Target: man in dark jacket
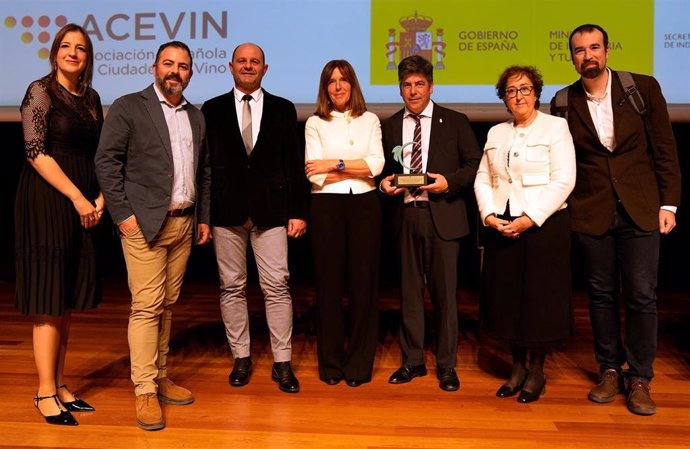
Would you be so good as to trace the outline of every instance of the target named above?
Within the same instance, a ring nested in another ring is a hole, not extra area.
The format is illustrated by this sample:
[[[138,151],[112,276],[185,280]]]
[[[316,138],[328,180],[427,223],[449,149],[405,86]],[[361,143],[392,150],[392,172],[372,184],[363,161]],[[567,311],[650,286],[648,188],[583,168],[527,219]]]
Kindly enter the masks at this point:
[[[569,202],[572,224],[584,253],[585,272],[590,302],[590,316],[595,342],[595,353],[601,372],[600,382],[589,392],[589,400],[600,403],[612,402],[620,390],[623,376],[628,409],[635,414],[650,415],[657,411],[649,392],[649,383],[653,375],[652,364],[656,354],[657,334],[656,292],[660,234],[668,234],[676,226],[675,213],[680,200],[680,173],[676,148],[665,101],[658,83],[653,77],[635,74],[631,75],[646,106],[651,135],[647,135],[644,119],[632,106],[633,97],[624,91],[618,73],[606,66],[608,55],[608,35],[599,25],[586,24],[572,31],[569,43],[572,61],[581,78],[568,88],[568,122],[576,149],[577,181]],[[625,302],[625,329],[621,337],[618,301],[619,289]],[[555,97],[552,101],[552,113],[557,112]],[[621,371],[626,362],[627,370]]]

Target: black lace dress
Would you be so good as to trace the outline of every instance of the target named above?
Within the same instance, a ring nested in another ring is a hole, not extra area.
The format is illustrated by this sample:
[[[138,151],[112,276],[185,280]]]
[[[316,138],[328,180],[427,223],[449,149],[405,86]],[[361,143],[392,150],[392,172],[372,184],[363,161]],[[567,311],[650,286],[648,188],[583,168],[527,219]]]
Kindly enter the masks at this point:
[[[95,307],[100,300],[100,286],[96,271],[96,255],[94,245],[94,229],[86,230],[80,225],[80,218],[71,201],[51,185],[27,162],[22,169],[17,190],[15,208],[16,276],[15,305],[25,315],[44,314],[62,316],[67,309],[83,310]],[[93,161],[103,121],[100,99],[95,90],[90,89],[82,96],[75,96],[58,84],[53,89],[47,80],[41,79],[30,84],[20,109],[22,118],[26,159],[31,160],[42,154],[50,155],[87,199],[95,201],[99,192]]]

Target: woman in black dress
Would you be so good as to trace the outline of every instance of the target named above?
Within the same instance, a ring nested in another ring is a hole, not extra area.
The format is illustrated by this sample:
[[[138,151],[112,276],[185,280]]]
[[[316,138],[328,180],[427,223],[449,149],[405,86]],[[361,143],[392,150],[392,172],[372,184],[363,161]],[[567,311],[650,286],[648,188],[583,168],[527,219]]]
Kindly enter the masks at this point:
[[[543,369],[547,349],[569,336],[571,327],[570,286],[570,228],[566,200],[574,186],[576,169],[574,145],[565,120],[539,112],[539,100],[543,84],[541,75],[535,67],[511,66],[504,71],[496,85],[498,97],[505,103],[514,118],[491,128],[477,174],[474,187],[481,219],[487,230],[482,281],[481,317],[484,328],[494,336],[510,344],[513,358],[513,370],[509,379],[495,394],[500,397],[509,397],[521,392],[518,401],[524,403],[538,400],[545,388],[546,379]]]
[[[40,384],[33,402],[49,424],[70,425],[78,424],[69,411],[93,411],[93,407],[78,398],[64,385],[63,372],[72,309],[83,310],[95,307],[100,299],[100,287],[97,280],[93,228],[100,222],[105,203],[96,180],[93,161],[103,120],[103,114],[99,96],[91,87],[93,60],[92,44],[85,30],[78,25],[68,24],[55,35],[49,58],[51,70],[48,75],[30,84],[21,106],[26,162],[20,176],[15,206],[16,278],[15,303],[21,313],[34,317],[33,336],[34,356]]]

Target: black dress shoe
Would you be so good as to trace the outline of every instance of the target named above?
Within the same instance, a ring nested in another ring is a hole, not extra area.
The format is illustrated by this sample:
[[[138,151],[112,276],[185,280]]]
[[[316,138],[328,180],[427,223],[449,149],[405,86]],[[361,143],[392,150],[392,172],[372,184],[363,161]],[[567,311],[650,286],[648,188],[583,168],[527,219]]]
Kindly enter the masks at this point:
[[[410,382],[413,378],[425,376],[427,372],[425,365],[405,365],[401,367],[392,374],[389,379],[387,383],[396,384],[400,384]]]
[[[236,358],[234,362],[234,366],[232,371],[229,376],[229,384],[232,386],[239,387],[248,384],[252,369],[252,363],[250,357],[243,357],[241,358]]]
[[[347,381],[346,379],[346,384],[351,387],[357,387],[361,385],[362,383],[362,381],[355,379],[348,379]]]
[[[496,395],[497,397],[502,398],[510,397],[514,396],[521,391],[524,385],[525,381],[524,379],[521,383],[514,387],[509,385],[504,384],[497,390]]]
[[[64,389],[74,396],[75,400],[70,402],[64,402],[62,403],[68,411],[73,412],[88,412],[95,411],[95,408],[86,402],[80,399],[64,384],[56,387],[59,389]]]
[[[47,423],[55,425],[72,426],[76,426],[79,424],[69,411],[65,411],[60,408],[60,403],[57,395],[52,395],[50,396],[38,396],[34,397],[34,404],[35,406],[44,418]],[[52,398],[60,410],[60,414],[56,415],[47,416],[43,415],[38,406],[40,401],[45,399],[49,399]]]
[[[437,377],[439,381],[439,386],[441,390],[448,391],[457,391],[461,385],[454,368],[437,368]]]
[[[272,373],[272,380],[278,383],[279,389],[284,392],[291,393],[295,393],[299,392],[300,387],[297,379],[292,370],[290,362],[278,362],[273,364]]]
[[[528,403],[537,401],[541,395],[545,394],[546,376],[543,377],[543,382],[540,388],[533,392],[523,389],[518,397],[517,401],[521,403]]]
[[[324,380],[322,379],[326,384],[333,386],[333,385],[337,385],[342,380],[341,378],[333,377],[329,377]]]

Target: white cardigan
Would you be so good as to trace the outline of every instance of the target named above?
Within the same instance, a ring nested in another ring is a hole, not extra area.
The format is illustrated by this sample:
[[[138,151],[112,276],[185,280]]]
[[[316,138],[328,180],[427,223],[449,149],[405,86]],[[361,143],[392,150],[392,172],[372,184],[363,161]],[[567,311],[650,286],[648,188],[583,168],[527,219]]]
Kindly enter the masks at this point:
[[[512,120],[495,126],[490,129],[475,181],[474,188],[480,215],[483,225],[487,216],[493,214],[500,215],[505,212],[507,201],[510,200],[510,212],[512,216],[528,215],[539,227],[555,212],[566,207],[566,199],[573,189],[576,181],[576,162],[573,142],[566,120],[539,112],[529,129],[526,144],[523,150],[510,154],[510,167],[507,163],[508,154],[513,144],[515,133],[523,128],[514,128]]]

